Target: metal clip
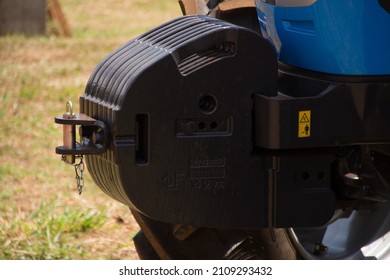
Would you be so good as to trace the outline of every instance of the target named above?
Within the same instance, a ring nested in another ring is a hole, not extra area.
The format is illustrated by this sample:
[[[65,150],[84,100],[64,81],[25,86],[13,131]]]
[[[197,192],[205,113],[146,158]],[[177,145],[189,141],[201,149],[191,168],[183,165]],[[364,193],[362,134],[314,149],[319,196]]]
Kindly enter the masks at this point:
[[[69,119],[74,119],[76,116],[77,115],[73,113],[73,106],[71,101],[68,101],[66,104],[66,111],[63,115],[64,118]]]

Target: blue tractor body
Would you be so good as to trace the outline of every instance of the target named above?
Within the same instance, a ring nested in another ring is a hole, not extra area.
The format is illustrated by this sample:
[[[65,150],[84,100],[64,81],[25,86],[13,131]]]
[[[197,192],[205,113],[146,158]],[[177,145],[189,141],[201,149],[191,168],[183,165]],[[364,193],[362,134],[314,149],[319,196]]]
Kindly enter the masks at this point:
[[[293,1],[276,1],[256,0],[258,16],[263,35],[272,42],[279,56],[279,61],[288,65],[324,73],[344,75],[390,75],[390,33],[388,29],[390,25],[390,13],[382,3],[387,1],[367,0],[341,0]]]

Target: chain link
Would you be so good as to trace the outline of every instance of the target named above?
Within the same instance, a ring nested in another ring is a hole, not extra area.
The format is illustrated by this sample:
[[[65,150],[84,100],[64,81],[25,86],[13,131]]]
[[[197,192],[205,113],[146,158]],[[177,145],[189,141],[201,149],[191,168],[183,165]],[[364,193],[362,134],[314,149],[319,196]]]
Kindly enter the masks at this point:
[[[82,155],[77,157],[81,159],[80,160],[79,163],[70,164],[74,166],[76,183],[77,183],[77,188],[79,195],[81,195],[83,191],[84,187],[84,172],[85,166],[83,161],[83,157]],[[66,159],[66,155],[62,155],[62,160],[67,163],[69,164]]]
[[[82,156],[79,163],[74,165],[75,169],[76,178],[77,184],[77,189],[79,193],[79,195],[81,195],[83,191],[84,185],[84,176],[83,178],[84,168],[83,158]]]

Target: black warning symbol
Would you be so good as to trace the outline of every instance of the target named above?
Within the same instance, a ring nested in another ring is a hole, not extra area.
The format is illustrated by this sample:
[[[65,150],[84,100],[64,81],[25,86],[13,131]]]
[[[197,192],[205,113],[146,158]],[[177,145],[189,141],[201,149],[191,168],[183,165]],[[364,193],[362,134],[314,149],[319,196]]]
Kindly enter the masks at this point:
[[[310,123],[310,120],[306,113],[303,113],[303,114],[299,122],[302,123]]]

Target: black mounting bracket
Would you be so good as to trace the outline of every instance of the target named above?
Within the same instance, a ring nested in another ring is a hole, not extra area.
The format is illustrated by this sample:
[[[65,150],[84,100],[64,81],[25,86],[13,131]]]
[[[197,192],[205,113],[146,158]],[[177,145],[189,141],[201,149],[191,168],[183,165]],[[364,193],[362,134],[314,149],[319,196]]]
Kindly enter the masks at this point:
[[[67,156],[86,155],[96,155],[104,153],[107,149],[108,143],[108,127],[102,122],[90,117],[85,114],[63,114],[65,115],[55,117],[55,122],[64,126],[64,145],[56,147],[56,153]],[[75,129],[76,125],[80,125],[79,132],[81,140],[80,143],[76,142]]]

